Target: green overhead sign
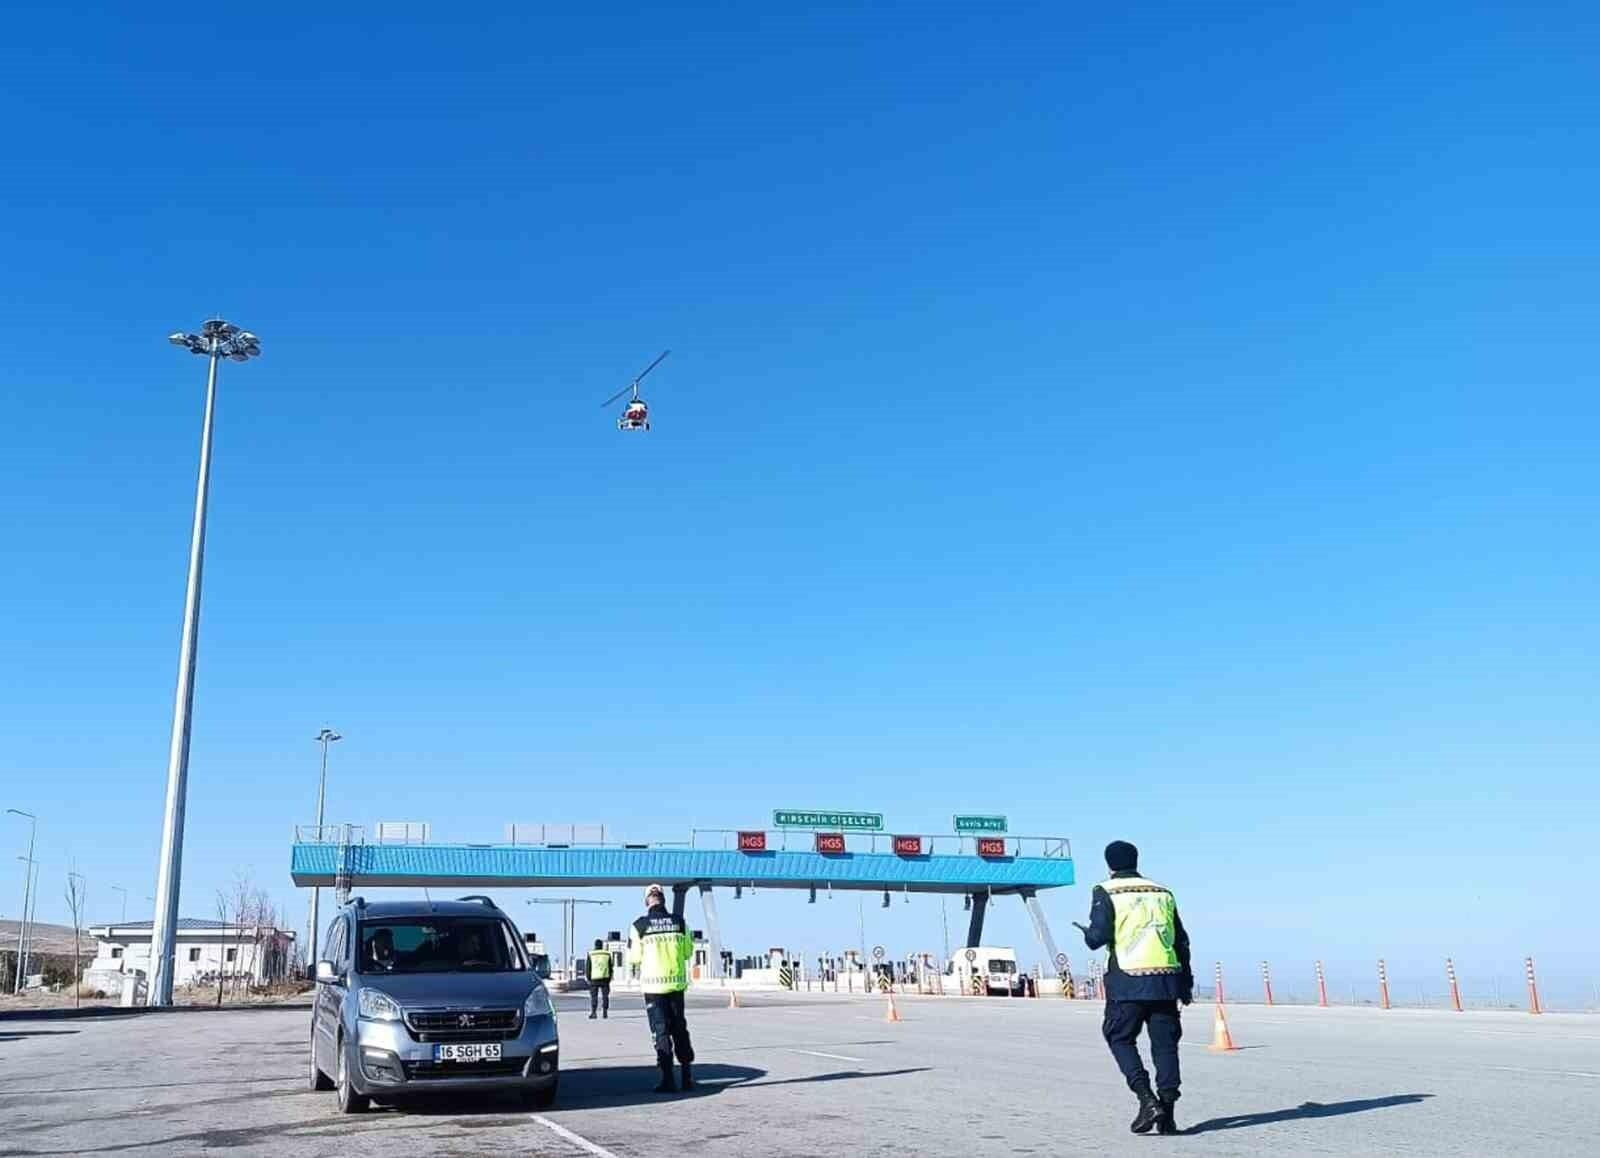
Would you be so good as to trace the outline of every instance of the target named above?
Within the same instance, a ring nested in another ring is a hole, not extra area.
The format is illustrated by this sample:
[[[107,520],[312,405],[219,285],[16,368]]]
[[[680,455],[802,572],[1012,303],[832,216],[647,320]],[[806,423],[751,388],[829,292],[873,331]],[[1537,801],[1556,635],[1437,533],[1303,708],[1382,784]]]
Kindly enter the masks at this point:
[[[957,834],[1004,834],[1009,830],[1006,816],[990,815],[958,815],[953,818],[954,830]]]
[[[879,831],[883,829],[883,818],[881,814],[866,812],[795,810],[776,810],[773,815],[774,827],[831,830]]]

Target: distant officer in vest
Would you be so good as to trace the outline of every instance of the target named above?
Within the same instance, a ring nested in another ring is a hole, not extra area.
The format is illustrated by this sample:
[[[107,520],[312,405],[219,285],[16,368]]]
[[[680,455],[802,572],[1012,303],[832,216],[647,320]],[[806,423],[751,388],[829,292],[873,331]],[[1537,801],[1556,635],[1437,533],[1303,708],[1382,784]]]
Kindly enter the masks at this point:
[[[646,913],[632,924],[630,932],[629,959],[638,969],[661,1077],[655,1093],[676,1092],[672,1062],[675,1054],[682,1071],[682,1089],[693,1089],[691,1069],[694,1054],[685,1018],[685,993],[688,983],[688,966],[694,955],[693,941],[682,918],[668,911],[661,885],[651,885],[645,892]]]
[[[591,999],[590,1019],[595,1019],[598,1011],[601,1016],[608,1019],[609,1013],[609,999],[612,975],[612,954],[605,948],[602,940],[596,938],[593,948],[588,955],[588,980]]]
[[[1138,874],[1138,849],[1120,839],[1108,845],[1104,854],[1111,878],[1093,888],[1089,926],[1078,925],[1090,951],[1109,946],[1104,988],[1106,1003],[1102,1032],[1119,1067],[1140,1105],[1130,1128],[1135,1133],[1177,1134],[1174,1106],[1179,1097],[1180,1080],[1178,1046],[1182,1034],[1179,1006],[1192,1003],[1193,987],[1189,942],[1170,890]],[[1142,1027],[1147,1027],[1156,1077],[1155,1091],[1137,1048],[1137,1038]]]

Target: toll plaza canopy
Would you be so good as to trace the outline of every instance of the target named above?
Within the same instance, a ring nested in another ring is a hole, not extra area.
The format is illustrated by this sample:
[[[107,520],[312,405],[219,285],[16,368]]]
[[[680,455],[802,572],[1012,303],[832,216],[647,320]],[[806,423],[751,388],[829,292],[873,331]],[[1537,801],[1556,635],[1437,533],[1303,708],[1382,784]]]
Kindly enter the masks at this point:
[[[417,840],[414,834],[371,842],[355,825],[298,828],[292,852],[291,875],[296,886],[405,887],[601,887],[641,885],[807,887],[949,894],[1024,894],[1075,883],[1069,842],[1062,838],[942,836],[892,836],[880,833],[817,834],[794,831],[694,830],[688,842],[645,844],[568,843],[440,844]],[[818,852],[820,840],[832,835],[838,851]]]
[[[970,912],[967,947],[980,946],[986,909],[992,896],[1017,896],[1024,902],[1047,956],[1065,972],[1068,958],[1058,952],[1037,898],[1038,891],[1075,883],[1070,844],[1065,838],[998,835],[892,835],[879,831],[693,830],[687,842],[631,844],[581,840],[575,827],[508,826],[507,841],[499,844],[433,844],[426,824],[379,825],[370,841],[364,827],[345,825],[298,828],[291,852],[291,876],[297,887],[333,886],[342,897],[357,887],[463,888],[610,887],[660,883],[673,891],[673,911],[682,916],[687,892],[698,889],[713,949],[713,976],[722,970],[721,936],[713,889],[771,888],[857,890],[966,895]]]

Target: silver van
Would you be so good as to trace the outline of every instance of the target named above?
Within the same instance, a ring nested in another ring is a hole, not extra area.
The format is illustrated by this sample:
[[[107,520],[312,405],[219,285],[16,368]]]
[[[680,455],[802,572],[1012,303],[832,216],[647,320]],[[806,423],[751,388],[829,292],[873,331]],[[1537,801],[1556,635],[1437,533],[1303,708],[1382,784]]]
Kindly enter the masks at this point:
[[[360,1113],[375,1099],[385,1100],[423,1093],[465,1091],[514,1091],[538,1109],[554,1105],[559,1077],[559,1043],[555,1011],[547,988],[530,964],[515,925],[488,897],[473,896],[454,901],[366,902],[358,896],[342,907],[328,927],[322,959],[315,963],[316,988],[310,1036],[309,1084],[313,1090],[334,1090],[341,1113]]]

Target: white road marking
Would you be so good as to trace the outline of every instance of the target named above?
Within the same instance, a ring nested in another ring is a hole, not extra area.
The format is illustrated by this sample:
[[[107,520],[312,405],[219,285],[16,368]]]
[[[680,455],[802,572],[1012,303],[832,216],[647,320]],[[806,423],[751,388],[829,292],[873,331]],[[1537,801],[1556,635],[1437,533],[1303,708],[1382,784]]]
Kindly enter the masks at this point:
[[[533,1114],[530,1119],[555,1133],[559,1137],[577,1146],[585,1152],[599,1158],[619,1158],[614,1153],[539,1114]]]
[[[1589,1078],[1600,1079],[1600,1073],[1584,1071],[1571,1071],[1552,1069],[1505,1066],[1491,1066],[1487,1068],[1499,1071]]]
[[[819,1051],[804,1049],[792,1048],[788,1051],[833,1060],[861,1063],[864,1059]]]

